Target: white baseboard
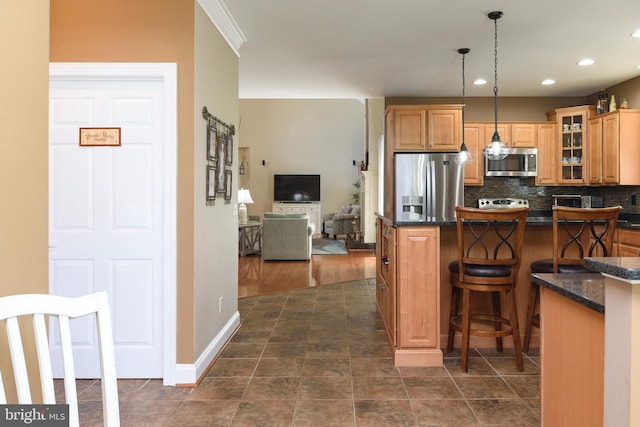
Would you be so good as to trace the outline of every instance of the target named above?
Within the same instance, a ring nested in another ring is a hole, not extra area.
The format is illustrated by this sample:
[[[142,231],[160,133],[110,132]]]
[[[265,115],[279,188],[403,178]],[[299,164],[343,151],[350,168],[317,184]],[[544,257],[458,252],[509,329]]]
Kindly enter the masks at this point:
[[[198,358],[194,364],[176,364],[175,380],[177,386],[194,386],[205,372],[213,361],[219,354],[236,330],[240,325],[240,317],[239,312],[236,312],[222,329],[210,343]]]

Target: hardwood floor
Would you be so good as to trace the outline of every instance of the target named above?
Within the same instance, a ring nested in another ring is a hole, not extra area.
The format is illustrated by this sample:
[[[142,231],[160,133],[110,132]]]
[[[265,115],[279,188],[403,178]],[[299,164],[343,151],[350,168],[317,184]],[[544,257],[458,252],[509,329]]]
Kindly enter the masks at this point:
[[[239,298],[270,294],[298,289],[302,289],[375,277],[375,250],[349,250],[347,255],[312,255],[311,261],[263,261],[261,255],[254,255],[239,257],[239,265],[238,294]]]

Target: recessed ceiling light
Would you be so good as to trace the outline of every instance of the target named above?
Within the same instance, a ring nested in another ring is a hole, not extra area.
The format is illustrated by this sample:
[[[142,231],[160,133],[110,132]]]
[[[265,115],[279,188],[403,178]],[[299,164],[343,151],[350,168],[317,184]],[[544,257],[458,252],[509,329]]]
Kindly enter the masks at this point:
[[[476,85],[483,85],[487,83],[488,82],[484,79],[481,78],[474,81],[475,86]]]
[[[640,38],[640,30],[637,30],[630,35],[635,38]]]
[[[586,66],[594,64],[595,62],[594,60],[589,58],[587,58],[580,60],[577,64],[580,66]]]
[[[556,83],[556,81],[552,79],[546,79],[541,82],[542,85],[552,85]]]

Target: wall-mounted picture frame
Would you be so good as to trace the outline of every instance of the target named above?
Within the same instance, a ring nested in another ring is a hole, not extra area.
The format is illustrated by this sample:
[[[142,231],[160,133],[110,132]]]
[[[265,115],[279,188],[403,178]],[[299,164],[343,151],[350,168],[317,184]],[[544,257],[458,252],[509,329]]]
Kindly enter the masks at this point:
[[[226,139],[226,165],[231,166],[233,165],[233,137],[229,135]]]
[[[208,164],[206,171],[206,198],[207,204],[214,204],[217,192],[216,189],[216,178],[217,176],[216,171],[216,167]]]
[[[232,171],[230,170],[226,170],[225,173],[225,191],[224,195],[225,203],[230,203],[232,196]]]
[[[215,163],[217,160],[217,132],[215,128],[211,126],[207,126],[207,159],[210,161]]]
[[[219,193],[225,193],[225,167],[226,159],[225,161],[226,151],[226,139],[223,135],[219,135],[217,147],[218,147],[217,156],[217,176],[216,191]]]
[[[79,145],[84,147],[97,146],[121,146],[121,127],[102,127],[100,128],[79,128]]]

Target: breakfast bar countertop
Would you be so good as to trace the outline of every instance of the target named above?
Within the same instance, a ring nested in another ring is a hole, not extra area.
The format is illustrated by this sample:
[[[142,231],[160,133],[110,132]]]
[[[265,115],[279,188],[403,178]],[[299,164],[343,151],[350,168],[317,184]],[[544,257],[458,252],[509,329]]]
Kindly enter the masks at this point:
[[[640,257],[594,257],[590,258],[586,257],[584,261],[586,267],[592,270],[615,276],[621,279],[630,280],[640,280]]]
[[[604,277],[599,273],[585,273],[579,274],[557,273],[535,273],[531,275],[531,279],[534,283],[547,288],[580,304],[591,309],[604,314],[605,305],[604,290]]]

